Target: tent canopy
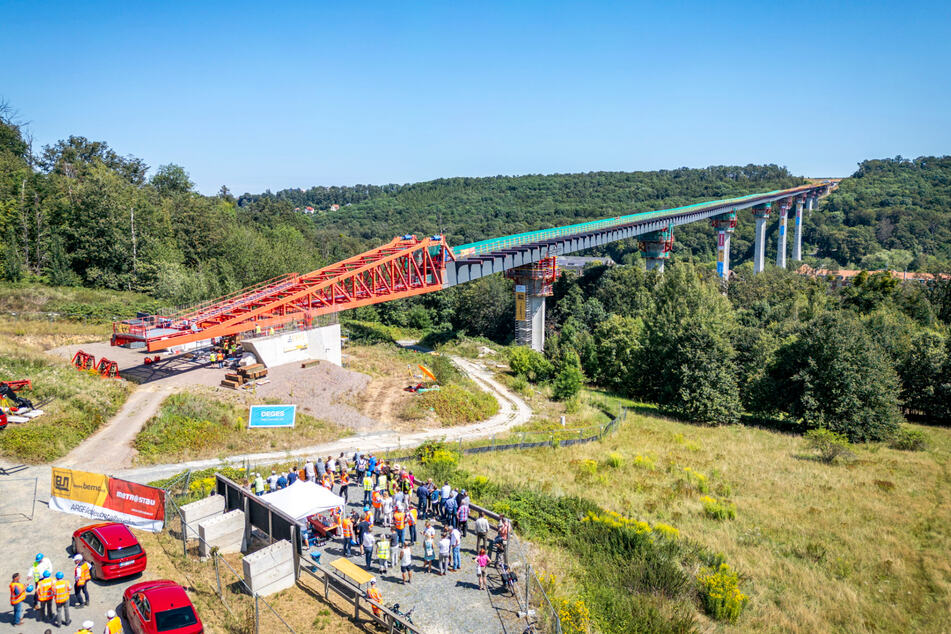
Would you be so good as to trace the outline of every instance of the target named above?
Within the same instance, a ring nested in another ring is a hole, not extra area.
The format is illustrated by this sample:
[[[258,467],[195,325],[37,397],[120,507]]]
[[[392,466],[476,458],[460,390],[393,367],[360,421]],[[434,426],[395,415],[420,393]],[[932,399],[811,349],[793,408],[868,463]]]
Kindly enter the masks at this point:
[[[334,494],[326,488],[313,482],[297,480],[292,484],[285,488],[263,496],[262,500],[299,522],[304,522],[308,516],[345,505],[343,498]]]

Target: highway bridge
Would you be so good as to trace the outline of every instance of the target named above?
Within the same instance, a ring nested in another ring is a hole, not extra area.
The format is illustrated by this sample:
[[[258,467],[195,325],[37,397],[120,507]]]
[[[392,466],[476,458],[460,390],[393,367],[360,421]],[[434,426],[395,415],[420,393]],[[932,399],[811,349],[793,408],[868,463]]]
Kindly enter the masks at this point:
[[[791,188],[655,211],[643,212],[513,235],[450,247],[443,236],[420,237],[403,235],[378,248],[306,274],[290,273],[222,297],[164,315],[147,315],[114,323],[112,345],[142,344],[151,352],[204,340],[296,324],[309,328],[316,316],[441,290],[501,272],[515,281],[517,342],[540,351],[543,347],[545,301],[556,275],[556,256],[588,249],[626,238],[638,238],[648,269],[662,270],[672,250],[674,226],[708,220],[716,230],[718,250],[717,272],[725,281],[729,275],[730,238],[736,226],[738,209],[752,208],[756,226],[753,270],[761,273],[765,264],[765,232],[775,204],[778,211],[778,266],[787,266],[787,221],[791,209],[795,207],[792,261],[801,260],[801,223],[804,210],[810,211],[817,200],[838,184],[831,180]]]

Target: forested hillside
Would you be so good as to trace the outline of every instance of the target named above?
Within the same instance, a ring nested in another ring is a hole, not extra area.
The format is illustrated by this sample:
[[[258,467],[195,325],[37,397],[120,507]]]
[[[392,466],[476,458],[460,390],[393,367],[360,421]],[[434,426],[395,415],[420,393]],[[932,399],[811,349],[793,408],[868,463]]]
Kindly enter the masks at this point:
[[[937,273],[951,271],[951,156],[938,157],[922,157],[912,160],[900,158],[864,161],[851,177],[842,181],[839,188],[824,202],[822,212],[813,216],[805,225],[806,252],[829,259],[846,268],[921,270]]]

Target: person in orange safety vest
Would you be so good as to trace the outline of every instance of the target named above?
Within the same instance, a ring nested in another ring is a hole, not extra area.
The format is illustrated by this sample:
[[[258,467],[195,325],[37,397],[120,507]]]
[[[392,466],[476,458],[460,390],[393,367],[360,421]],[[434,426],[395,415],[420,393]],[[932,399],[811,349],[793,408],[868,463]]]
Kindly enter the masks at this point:
[[[13,573],[10,585],[10,603],[13,608],[13,625],[17,626],[22,624],[22,617],[24,609],[24,602],[27,596],[27,589],[25,585],[19,581],[20,577],[19,573]]]
[[[41,580],[36,584],[35,601],[35,609],[37,621],[47,621],[52,620],[53,616],[52,608],[53,590],[53,581],[49,571],[44,571]]]
[[[367,597],[375,601],[380,604],[382,604],[383,600],[382,594],[376,585],[376,578],[370,580],[370,587],[367,591]],[[381,616],[381,613],[378,607],[374,605],[372,609],[375,616]]]
[[[75,566],[74,571],[74,582],[75,602],[77,606],[89,606],[89,596],[87,586],[91,578],[90,564],[84,561],[83,555],[76,553],[74,557]]]
[[[53,584],[53,598],[56,608],[56,626],[69,625],[71,621],[69,615],[70,586],[62,572],[56,572],[56,580]]]

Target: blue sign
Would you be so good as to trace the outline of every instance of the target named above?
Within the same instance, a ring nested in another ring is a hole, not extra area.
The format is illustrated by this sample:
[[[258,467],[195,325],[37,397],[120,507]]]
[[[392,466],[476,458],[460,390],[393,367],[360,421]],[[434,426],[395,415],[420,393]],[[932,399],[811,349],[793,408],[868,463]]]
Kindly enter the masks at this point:
[[[296,412],[296,405],[255,405],[250,407],[248,428],[294,427]]]

